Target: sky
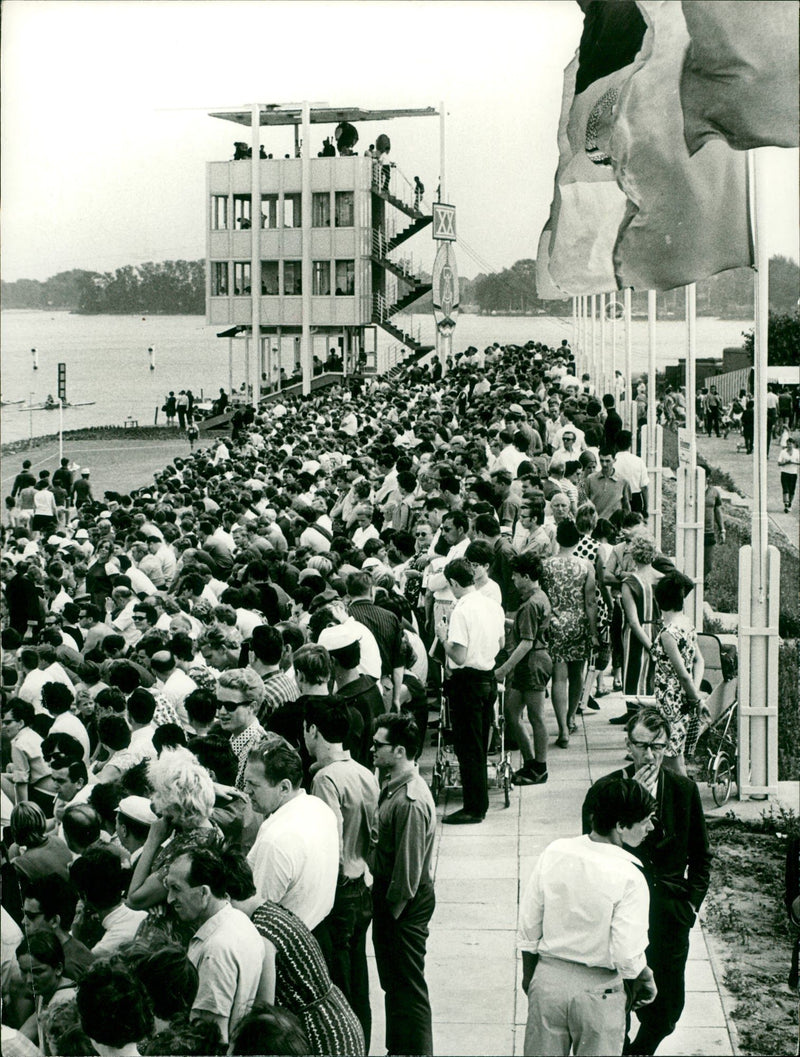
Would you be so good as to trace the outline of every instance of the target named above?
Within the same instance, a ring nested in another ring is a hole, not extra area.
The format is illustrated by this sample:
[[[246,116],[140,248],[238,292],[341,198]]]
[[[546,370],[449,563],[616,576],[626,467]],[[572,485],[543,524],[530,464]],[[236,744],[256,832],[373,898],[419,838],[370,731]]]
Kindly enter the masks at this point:
[[[548,216],[557,159],[556,133],[564,69],[578,45],[583,17],[575,0],[475,0],[275,2],[268,0],[4,0],[2,7],[2,278],[43,278],[74,267],[107,272],[126,264],[205,256],[205,163],[231,158],[233,140],[250,136],[248,129],[207,116],[213,108],[302,102],[368,108],[446,106],[446,198],[457,206],[459,272],[468,277],[535,256],[539,234]],[[439,120],[424,118],[360,126],[359,153],[382,131],[392,138],[392,158],[409,180],[419,174],[430,195],[438,184]],[[798,151],[768,149],[765,163],[769,187],[766,237],[770,251],[798,259]],[[291,128],[265,129],[267,151],[279,156],[291,150]],[[424,232],[409,245],[423,267],[431,267],[434,245]],[[334,126],[312,126],[314,156]]]

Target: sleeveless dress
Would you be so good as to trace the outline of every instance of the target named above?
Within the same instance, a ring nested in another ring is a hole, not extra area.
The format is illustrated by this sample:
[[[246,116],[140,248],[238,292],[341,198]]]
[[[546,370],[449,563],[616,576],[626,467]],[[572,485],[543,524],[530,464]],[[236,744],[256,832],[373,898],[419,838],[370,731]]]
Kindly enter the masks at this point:
[[[276,971],[275,1003],[300,1017],[312,1054],[334,1057],[362,1057],[365,1053],[365,1041],[360,1023],[339,988],[333,985],[319,944],[303,922],[292,912],[273,902],[267,901],[253,913],[252,921],[261,935],[276,947],[275,967]]]
[[[633,698],[653,695],[653,669],[649,652],[645,650],[626,622],[623,637],[624,663],[623,672],[623,692],[626,698]],[[623,582],[630,589],[640,624],[652,641],[654,633],[653,622],[658,616],[658,608],[653,596],[652,585],[639,578],[638,574],[630,573]]]
[[[574,662],[586,660],[591,651],[591,638],[589,624],[584,602],[584,589],[589,569],[588,563],[583,559],[572,556],[558,556],[547,559],[543,564],[541,586],[548,597],[552,608],[548,639],[552,661]]]
[[[671,734],[665,756],[675,757],[683,753],[686,747],[687,735],[693,718],[693,710],[685,711],[687,707],[683,690],[675,670],[664,649],[659,635],[655,642],[654,655],[654,683],[657,709],[670,724]],[[665,629],[674,639],[685,667],[691,673],[697,649],[696,629],[674,624]]]

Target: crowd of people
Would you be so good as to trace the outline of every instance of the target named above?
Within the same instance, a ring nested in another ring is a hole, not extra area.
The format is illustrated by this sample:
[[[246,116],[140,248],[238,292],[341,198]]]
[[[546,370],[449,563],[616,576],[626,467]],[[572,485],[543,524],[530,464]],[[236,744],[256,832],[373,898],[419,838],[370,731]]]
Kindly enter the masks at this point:
[[[448,825],[481,825],[488,812],[487,761],[500,706],[520,757],[516,786],[541,786],[568,747],[582,706],[598,710],[611,689],[623,692],[630,767],[593,787],[579,844],[537,867],[525,904],[520,940],[530,1001],[528,1053],[537,1053],[556,1022],[566,966],[581,961],[607,1001],[592,1053],[621,1053],[627,988],[642,1025],[628,1052],[651,1054],[681,1016],[688,931],[708,885],[708,850],[696,786],[685,776],[684,755],[704,718],[702,657],[683,602],[691,585],[648,535],[648,475],[610,393],[599,398],[587,377],[577,379],[572,351],[532,342],[460,353],[444,376],[437,360],[307,398],[287,397],[247,416],[232,434],[174,461],[142,488],[94,497],[84,468],[76,482],[67,458],[53,475],[24,463],[12,490],[17,504],[2,546],[3,744],[2,807],[3,1047],[14,1054],[366,1053],[373,1021],[366,959],[369,925],[385,1006],[388,1053],[433,1054],[432,1015],[424,971],[428,926],[435,904],[432,859],[437,815],[418,763],[428,740],[429,708],[446,693],[464,803],[442,819]],[[585,943],[552,927],[573,919],[554,882],[574,859],[574,877],[589,876],[599,919]],[[624,942],[610,943],[604,898],[628,921]],[[641,845],[645,880],[631,879],[632,850]],[[559,731],[552,745],[547,730],[548,695]],[[597,1006],[581,1012],[588,1030]]]

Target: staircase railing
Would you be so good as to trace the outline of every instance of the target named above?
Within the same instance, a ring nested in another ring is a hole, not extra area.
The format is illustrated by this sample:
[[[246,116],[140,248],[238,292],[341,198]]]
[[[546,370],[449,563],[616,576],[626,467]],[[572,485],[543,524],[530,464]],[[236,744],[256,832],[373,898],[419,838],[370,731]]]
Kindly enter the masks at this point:
[[[372,183],[374,188],[390,195],[401,202],[409,209],[419,212],[423,211],[423,197],[416,192],[414,184],[393,161],[384,166],[375,159],[372,168]]]

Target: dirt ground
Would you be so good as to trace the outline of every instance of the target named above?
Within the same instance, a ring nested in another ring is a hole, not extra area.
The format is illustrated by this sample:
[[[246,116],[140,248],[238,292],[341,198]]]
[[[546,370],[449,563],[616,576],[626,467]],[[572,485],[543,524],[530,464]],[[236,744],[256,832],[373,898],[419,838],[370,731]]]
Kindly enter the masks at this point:
[[[793,936],[783,904],[786,833],[781,821],[754,829],[769,829],[773,832],[755,832],[752,827],[725,816],[710,827],[710,838],[715,855],[711,884],[704,910],[705,923],[724,953],[724,983],[736,1002],[733,1015],[739,1034],[743,1053],[755,1055],[782,1055],[798,1052],[797,996],[792,994],[787,985]]]

